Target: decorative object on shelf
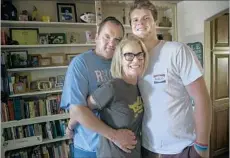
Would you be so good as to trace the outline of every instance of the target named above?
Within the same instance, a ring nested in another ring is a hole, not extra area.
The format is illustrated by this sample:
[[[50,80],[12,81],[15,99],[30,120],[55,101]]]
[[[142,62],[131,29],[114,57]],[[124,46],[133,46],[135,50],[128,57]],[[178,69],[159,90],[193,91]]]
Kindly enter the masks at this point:
[[[50,88],[55,88],[55,86],[57,78],[55,77],[49,77],[49,81],[51,82],[52,87]]]
[[[80,18],[81,22],[88,23],[96,23],[96,15],[94,13],[90,12],[86,12],[82,14],[81,13]]]
[[[13,86],[15,95],[16,94],[21,93],[25,93],[26,91],[26,85],[25,84],[20,82],[21,83],[14,83]]]
[[[55,87],[63,87],[64,86],[64,82],[65,76],[63,75],[58,75],[57,78],[56,82]]]
[[[57,3],[57,11],[58,21],[61,22],[77,22],[77,20],[76,7],[74,3]]]
[[[39,90],[38,87],[38,81],[31,81],[30,84],[30,91],[38,91]]]
[[[123,10],[123,17],[122,15],[123,24],[126,24],[126,18],[125,7]]]
[[[19,73],[21,74],[16,74],[15,79],[16,83],[21,83],[25,84],[26,88],[26,91],[30,90],[29,89],[29,84],[31,79],[30,78],[30,74],[28,73]]]
[[[51,20],[50,16],[42,16],[42,21],[45,22],[50,22]]]
[[[94,43],[95,41],[95,33],[93,31],[87,30],[86,32],[85,30],[86,40],[86,44]]]
[[[66,44],[66,37],[65,33],[50,33],[48,36],[49,44]]]
[[[50,56],[51,58],[51,64],[54,65],[65,65],[65,60],[66,62],[65,58],[65,54],[63,53],[52,53],[52,56]]]
[[[38,67],[39,66],[39,62],[41,58],[42,58],[40,54],[31,54],[29,55],[30,59],[29,62],[30,60],[30,66],[34,67]]]
[[[9,51],[9,56],[8,61],[9,65],[7,65],[11,68],[20,68],[27,67],[28,65],[28,51],[26,50],[20,50],[16,51]]]
[[[52,83],[49,81],[38,81],[38,90],[42,91],[46,90],[50,90],[52,87]]]
[[[40,33],[39,36],[39,44],[49,44],[48,36],[50,36],[48,34],[44,33]]]
[[[172,41],[172,35],[170,33],[166,33],[164,34],[163,35],[163,39],[167,41]]]
[[[95,1],[95,11],[97,16],[96,17],[96,22],[99,23],[102,21],[102,12],[101,5],[101,1]]]
[[[40,58],[39,63],[40,66],[51,66],[51,58],[49,57],[45,57],[47,58]]]
[[[67,35],[67,43],[70,44],[75,44],[79,43],[80,38],[80,34],[77,32],[67,32],[66,37]]]
[[[78,55],[79,54],[66,54],[66,58],[68,63],[69,64],[74,57]]]
[[[17,20],[17,10],[15,6],[9,1],[3,1],[1,5],[1,20]]]
[[[10,33],[10,36],[12,40],[16,40],[21,45],[34,45],[38,44],[38,42],[39,30],[36,28],[11,28],[9,29]]]
[[[19,21],[28,21],[29,19],[28,15],[28,11],[27,10],[23,10],[21,14],[19,16]]]
[[[7,40],[7,36],[5,31],[3,30],[1,30],[1,45],[6,45]]]
[[[159,26],[164,27],[172,27],[172,24],[168,17],[164,17],[166,16],[162,17],[162,20],[159,24]]]
[[[37,6],[33,6],[32,17],[32,21],[37,21],[38,11],[36,7]]]

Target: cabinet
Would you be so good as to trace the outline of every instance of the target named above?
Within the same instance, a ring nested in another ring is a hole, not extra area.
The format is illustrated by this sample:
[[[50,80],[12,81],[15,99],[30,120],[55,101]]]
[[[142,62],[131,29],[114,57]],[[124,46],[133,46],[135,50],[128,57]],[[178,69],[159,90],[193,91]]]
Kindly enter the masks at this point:
[[[114,16],[124,23],[126,33],[131,33],[131,29],[129,25],[128,15],[129,7],[131,1],[112,1],[108,0],[98,1],[83,1],[73,0],[65,2],[66,4],[71,3],[76,5],[76,22],[58,22],[57,3],[62,3],[61,1],[49,0],[35,0],[31,1],[21,0],[13,0],[13,4],[17,9],[19,15],[24,9],[31,13],[34,5],[36,7],[38,12],[37,21],[19,21],[1,20],[2,31],[5,31],[9,36],[9,28],[19,28],[23,29],[34,28],[38,29],[39,34],[47,34],[64,33],[67,39],[67,42],[58,44],[48,44],[45,41],[42,45],[40,40],[35,44],[29,45],[22,44],[20,45],[2,45],[1,50],[3,53],[2,59],[5,58],[6,64],[2,65],[6,71],[5,83],[8,95],[9,95],[8,99],[12,101],[10,105],[8,101],[1,107],[7,107],[4,112],[4,114],[14,111],[14,116],[5,116],[4,121],[6,121],[1,123],[2,131],[8,132],[12,132],[12,140],[2,142],[4,151],[9,151],[17,149],[22,149],[39,145],[41,145],[41,149],[44,144],[48,144],[56,142],[60,142],[69,139],[64,135],[55,137],[44,139],[44,134],[29,136],[30,137],[24,137],[27,126],[49,122],[58,122],[58,120],[66,120],[70,117],[67,112],[60,112],[58,103],[60,102],[60,97],[62,90],[62,86],[55,86],[57,84],[58,76],[64,76],[70,59],[78,54],[90,49],[95,48],[95,44],[92,42],[87,42],[86,33],[88,31],[96,33],[97,27],[101,20],[108,16]],[[176,23],[176,4],[153,1],[159,11],[159,21],[165,16],[169,18],[172,24],[172,27],[157,27],[158,34],[167,35],[171,34],[173,40],[177,40]],[[30,66],[22,67],[12,66],[16,60],[8,60],[11,59],[10,53],[15,52],[21,53],[26,51],[30,55],[29,62],[32,60],[31,56],[36,57],[40,63]],[[46,109],[46,113],[41,115],[36,113],[32,114],[31,111],[36,111],[35,103],[28,103],[29,111],[25,110],[25,103],[27,102],[38,101],[38,109],[40,106],[40,97],[46,102],[42,106]],[[81,23],[79,17],[84,12],[91,12],[96,14],[96,23]],[[18,83],[16,81],[19,75],[28,77],[26,81],[19,81],[29,85],[25,90],[20,90],[20,84],[16,92],[14,85]],[[49,101],[56,96],[55,110],[58,111],[53,113],[49,111],[47,107],[50,107],[51,102],[47,102],[47,97]],[[46,88],[42,87],[44,81],[49,81],[53,84],[49,79],[52,78],[57,78],[53,86]],[[29,112],[31,115],[27,117],[20,117],[15,120],[16,116],[15,113],[22,110],[24,108],[24,113]],[[74,43],[70,43],[67,35],[75,33],[77,39]],[[37,80],[40,85],[37,90],[31,89],[31,83]],[[50,22],[41,22],[41,16],[49,16],[51,20]],[[31,129],[35,134],[37,129]],[[13,62],[11,66],[9,68],[9,62]],[[15,106],[19,100],[19,105],[15,107]],[[57,61],[61,62],[59,65]]]

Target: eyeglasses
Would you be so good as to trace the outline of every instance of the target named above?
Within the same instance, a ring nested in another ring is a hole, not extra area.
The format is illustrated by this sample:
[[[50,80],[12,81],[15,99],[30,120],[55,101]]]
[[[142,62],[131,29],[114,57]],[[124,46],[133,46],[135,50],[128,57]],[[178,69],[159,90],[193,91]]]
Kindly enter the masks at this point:
[[[145,57],[145,53],[144,52],[140,52],[136,54],[129,52],[123,54],[126,60],[129,61],[133,61],[134,57],[137,57],[138,60],[143,60]]]

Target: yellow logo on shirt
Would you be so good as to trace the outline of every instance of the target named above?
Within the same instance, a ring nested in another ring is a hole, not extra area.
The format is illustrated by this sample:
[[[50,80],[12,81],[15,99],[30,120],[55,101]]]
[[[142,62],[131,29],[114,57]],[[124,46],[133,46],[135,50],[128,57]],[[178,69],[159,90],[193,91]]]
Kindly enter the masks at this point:
[[[142,100],[140,96],[138,96],[136,102],[134,104],[130,105],[128,105],[130,109],[131,109],[134,111],[135,117],[134,115],[135,119],[138,115],[138,114],[143,112],[143,104]]]

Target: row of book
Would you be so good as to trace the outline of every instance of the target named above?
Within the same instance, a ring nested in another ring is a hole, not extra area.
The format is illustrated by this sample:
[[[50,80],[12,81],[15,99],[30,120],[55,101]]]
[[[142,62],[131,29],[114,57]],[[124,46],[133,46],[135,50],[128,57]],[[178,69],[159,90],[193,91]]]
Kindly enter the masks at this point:
[[[2,122],[25,119],[37,117],[42,116],[50,115],[61,114],[68,111],[61,110],[60,107],[60,101],[61,95],[53,95],[42,98],[22,98],[24,99],[19,98],[15,97],[17,98],[9,99],[7,102],[7,103],[2,102],[1,107],[2,112],[1,119],[2,117]]]
[[[68,140],[64,141],[53,143],[50,144],[37,146],[23,149],[6,152],[5,157],[8,158],[74,158],[73,153],[74,153],[73,149],[74,150],[73,142],[71,140]]]
[[[66,129],[68,124],[68,120],[54,120],[56,121],[52,121],[36,124],[27,125],[23,126],[19,126],[10,128],[7,128],[3,129],[3,136],[6,141],[9,140],[26,138],[27,137],[38,136],[42,136],[43,139],[54,139],[58,137],[63,137],[66,133],[65,134],[65,129]]]

